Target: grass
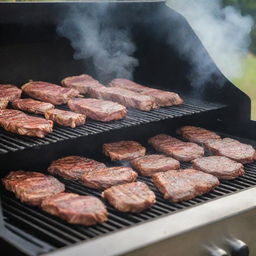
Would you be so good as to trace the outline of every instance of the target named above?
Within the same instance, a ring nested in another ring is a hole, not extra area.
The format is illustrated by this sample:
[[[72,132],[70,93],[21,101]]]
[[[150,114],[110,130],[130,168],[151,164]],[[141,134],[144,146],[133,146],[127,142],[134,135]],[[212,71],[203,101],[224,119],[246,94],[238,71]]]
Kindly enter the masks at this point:
[[[252,114],[251,118],[252,120],[256,120],[256,56],[249,54],[245,60],[244,65],[244,71],[245,69],[244,75],[240,78],[238,79],[234,79],[232,82],[240,89],[244,92],[251,98],[252,106]]]

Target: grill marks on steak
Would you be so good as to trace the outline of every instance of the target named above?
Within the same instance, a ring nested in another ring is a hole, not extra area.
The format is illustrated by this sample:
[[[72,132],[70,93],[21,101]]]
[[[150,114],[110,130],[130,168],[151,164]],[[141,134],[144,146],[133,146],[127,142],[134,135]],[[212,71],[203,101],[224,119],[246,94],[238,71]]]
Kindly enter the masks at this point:
[[[205,145],[209,151],[210,151],[214,154],[221,156],[225,156],[233,160],[237,161],[241,163],[249,163],[254,161],[255,159],[255,155],[256,153],[254,148],[250,145],[244,144],[239,142],[239,141],[229,138],[223,138],[225,139],[210,140],[206,141]]]
[[[204,155],[204,149],[200,146],[194,143],[186,142],[184,142],[180,140],[165,134],[159,134],[149,139],[148,142],[151,145],[158,151],[162,152],[167,155],[171,156],[180,161],[184,161],[187,162],[195,159]]]
[[[83,114],[92,119],[105,122],[116,120],[118,120],[124,118],[127,113],[127,109],[124,106],[114,102],[96,99],[89,99],[75,98],[77,99],[72,99],[68,101],[68,105],[70,109],[76,112]]]
[[[42,200],[52,195],[60,193],[65,190],[65,186],[60,182],[56,179],[54,177],[32,172],[33,173],[27,173],[18,171],[16,172],[11,172],[7,177],[3,179],[3,182],[6,187],[6,189],[10,190],[15,193],[16,197],[20,199],[23,202],[32,205],[41,205]]]
[[[33,113],[38,114],[43,114],[47,111],[51,109],[54,109],[54,105],[50,103],[40,101],[28,98],[23,98],[25,99],[17,99],[12,102],[12,106],[17,109],[24,111]]]
[[[15,100],[20,98],[22,93],[22,90],[15,86],[16,85],[8,84],[0,84],[0,100],[11,101]]]
[[[31,136],[43,138],[47,133],[52,132],[53,127],[53,123],[52,121],[41,118],[30,116],[18,110],[6,109],[4,110],[0,110],[0,126],[6,130],[10,132],[17,133],[17,134]]]
[[[127,79],[120,78],[116,78],[109,83],[109,86],[114,87],[121,88],[129,90],[145,95],[153,97],[156,101],[156,103],[160,106],[167,106],[178,105],[183,103],[183,101],[179,95],[175,93],[161,90],[148,87],[140,85],[140,84],[134,82]]]
[[[145,183],[141,182],[134,182],[130,183],[124,184],[121,185],[113,186],[105,190],[102,194],[103,197],[108,200],[108,202],[112,205],[118,210],[122,212],[140,212],[153,206],[153,205],[156,201],[156,198],[154,192],[150,190],[148,186]]]
[[[73,76],[67,77],[61,81],[62,85],[66,87],[71,88],[78,90],[81,94],[86,94],[88,93],[90,88],[101,87],[103,87],[103,85],[97,81],[97,80],[90,76],[86,74],[81,74],[83,75]]]
[[[83,175],[94,170],[101,169],[106,167],[105,164],[99,162],[92,159],[87,158],[78,156],[69,156],[58,159],[52,162],[48,169],[48,172],[54,175],[58,175],[63,177],[64,178],[74,180],[80,179],[82,175]]]
[[[192,161],[193,165],[193,168],[213,175],[219,178],[220,179],[234,179],[245,174],[243,165],[223,156],[207,156],[209,157],[204,157],[196,159]]]
[[[24,92],[33,98],[38,99],[42,101],[49,102],[55,105],[65,104],[66,103],[71,99],[75,97],[79,96],[79,91],[76,90],[71,88],[65,88],[51,83],[39,81],[34,81],[24,84],[22,87],[23,92]]]
[[[197,196],[201,195],[210,191],[220,184],[219,180],[214,176],[197,170],[191,169],[186,169],[184,170],[172,170],[165,172],[156,173],[152,177],[153,182],[158,189],[164,194],[164,198],[172,202],[178,202],[188,200],[196,197]]]
[[[68,126],[72,128],[85,124],[86,118],[86,116],[81,114],[75,113],[70,111],[66,111],[58,109],[52,109],[45,112],[45,118],[49,120],[51,120],[59,124],[59,125]]]
[[[201,144],[205,144],[206,141],[210,139],[221,139],[221,137],[217,134],[214,132],[203,128],[192,126],[184,126],[180,128],[177,131],[178,134],[181,134],[182,137],[192,142],[198,143]]]
[[[112,161],[127,160],[131,160],[138,157],[144,156],[146,152],[146,148],[142,146],[142,145],[135,141],[118,141],[120,142],[107,143],[103,144],[103,152],[106,156],[110,157]]]
[[[147,176],[151,176],[156,173],[170,170],[179,169],[180,165],[179,161],[176,160],[170,157],[164,156],[166,155],[160,155],[154,154],[152,155],[148,155],[134,159],[131,162],[132,167],[139,171],[141,175]]]
[[[90,96],[94,98],[109,100],[120,103],[121,104],[127,107],[137,108],[137,109],[145,111],[149,111],[158,107],[154,98],[150,96],[140,94],[126,89],[113,87],[97,87],[95,88],[91,88],[89,91]]]
[[[87,173],[82,176],[81,175],[81,180],[84,185],[91,188],[98,189],[105,189],[110,187],[116,185],[127,183],[135,181],[137,177],[137,173],[132,170],[132,168],[126,167],[112,167],[108,168],[105,168],[92,171]]]
[[[72,224],[79,224],[87,226],[94,225],[98,223],[102,223],[108,220],[108,213],[106,208],[104,204],[97,198],[93,196],[83,196],[72,193],[59,193],[61,194],[54,195],[43,200],[42,205],[41,204],[43,210],[53,215],[57,216],[66,221]]]

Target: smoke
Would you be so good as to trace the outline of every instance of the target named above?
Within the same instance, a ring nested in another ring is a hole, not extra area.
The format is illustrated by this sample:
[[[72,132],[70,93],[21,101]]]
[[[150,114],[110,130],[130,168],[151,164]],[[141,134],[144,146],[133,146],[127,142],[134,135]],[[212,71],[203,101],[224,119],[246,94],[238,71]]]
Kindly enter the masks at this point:
[[[250,44],[250,34],[253,24],[252,18],[248,16],[242,16],[238,9],[230,6],[223,8],[220,0],[170,0],[166,3],[172,8],[183,15],[187,20],[219,68],[228,79],[239,78],[243,73],[243,60],[246,55]],[[182,54],[186,54],[190,59],[194,67],[191,81],[196,85],[203,84],[215,71],[202,52],[193,50],[194,46],[190,41],[185,41],[181,44],[179,44],[178,49]]]
[[[136,49],[132,39],[129,27],[125,26],[127,28],[117,27],[114,25],[113,18],[109,11],[108,5],[103,3],[103,4],[88,10],[89,9],[84,9],[72,8],[62,23],[58,26],[57,30],[60,35],[69,39],[73,48],[75,51],[74,58],[79,60],[82,59],[92,59],[98,79],[106,81],[114,77],[119,77],[132,79],[134,69],[138,64],[138,60],[132,56]]]

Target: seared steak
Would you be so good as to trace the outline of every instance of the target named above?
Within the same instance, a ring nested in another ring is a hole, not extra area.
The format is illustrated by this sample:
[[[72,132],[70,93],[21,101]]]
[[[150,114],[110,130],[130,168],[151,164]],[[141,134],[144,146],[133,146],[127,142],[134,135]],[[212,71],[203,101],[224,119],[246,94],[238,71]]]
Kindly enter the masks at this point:
[[[58,175],[63,177],[67,179],[70,179],[75,180],[80,179],[81,176],[88,172],[106,167],[105,164],[96,161],[88,158],[77,156],[67,156],[62,158],[61,158],[52,162],[48,169],[48,172],[54,175]]]
[[[209,157],[204,157],[196,159],[192,161],[193,165],[193,168],[213,175],[219,178],[220,179],[234,179],[245,174],[243,165],[223,156],[207,156]]]
[[[244,144],[239,142],[239,141],[229,138],[225,138],[223,139],[211,140],[207,140],[205,144],[209,151],[210,151],[214,154],[222,156],[225,156],[233,160],[237,161],[241,163],[249,163],[254,161],[255,159],[255,149],[250,145]]]
[[[58,109],[52,109],[45,112],[45,118],[49,120],[51,120],[59,124],[60,125],[67,126],[71,126],[69,127],[74,128],[77,126],[85,124],[86,118],[86,116],[81,114],[75,113],[70,111],[66,111]]]
[[[154,98],[150,96],[144,95],[125,89],[121,88],[109,87],[110,88],[104,87],[95,87],[97,88],[92,88],[89,90],[89,94],[94,98],[109,100],[120,103],[121,104],[127,107],[137,108],[137,109],[145,111],[149,111],[158,107]]]
[[[24,111],[33,113],[38,114],[43,114],[47,111],[51,109],[54,109],[54,105],[50,103],[38,101],[30,98],[26,98],[22,99],[17,99],[12,102],[12,106],[17,109]]]
[[[146,152],[146,148],[142,146],[142,145],[135,141],[118,141],[120,142],[107,143],[103,144],[103,152],[106,156],[110,157],[112,161],[127,160],[131,160],[138,157],[144,156]]]
[[[9,101],[5,99],[0,99],[0,111],[2,109],[6,109],[8,105]]]
[[[153,182],[158,189],[164,194],[164,198],[172,202],[178,202],[188,200],[200,195],[201,195],[210,191],[220,184],[219,180],[215,176],[197,170],[191,169],[186,169],[184,170],[172,170],[165,172],[160,172],[153,175],[152,178]]]
[[[103,197],[107,199],[110,204],[112,205],[118,210],[122,212],[140,212],[148,208],[152,207],[156,200],[154,192],[150,190],[148,186],[145,183],[141,182],[134,182],[130,183],[114,186],[105,190],[102,194]]]
[[[29,178],[38,177],[44,177],[45,175],[41,173],[37,172],[28,172],[20,170],[18,171],[14,171],[10,172],[7,176],[2,179],[2,181],[6,189],[14,193],[16,192],[15,188],[16,186],[19,182]]]
[[[200,146],[194,143],[186,142],[184,142],[180,140],[165,134],[159,134],[149,139],[148,142],[151,145],[158,151],[162,152],[167,155],[171,156],[180,161],[184,161],[187,162],[195,159],[204,155],[204,149]]]
[[[118,120],[124,118],[127,113],[127,109],[124,106],[114,102],[96,99],[92,99],[76,98],[77,99],[72,99],[68,101],[68,105],[70,109],[76,112],[83,114],[92,119],[105,122],[116,120]]]
[[[71,88],[65,88],[51,83],[39,81],[34,81],[24,84],[22,87],[23,92],[24,92],[33,98],[39,99],[39,100],[52,103],[52,104],[57,105],[64,104],[68,102],[71,98],[79,96],[79,91],[76,90]]]
[[[100,189],[105,189],[110,187],[116,185],[127,183],[135,181],[137,177],[137,173],[132,170],[132,168],[126,167],[113,167],[109,168],[105,168],[92,171],[85,174],[80,178],[84,185],[91,188]]]
[[[143,86],[127,79],[119,78],[113,80],[108,84],[110,85],[108,86],[121,88],[133,91],[137,93],[139,93],[143,95],[151,96],[155,99],[157,104],[160,106],[167,106],[178,105],[183,103],[183,101],[178,94],[172,92],[166,91],[161,90]]]
[[[72,224],[78,224],[88,226],[93,225],[107,221],[108,217],[108,213],[106,208],[104,204],[97,198],[93,196],[82,196],[77,194],[71,193],[61,193],[47,198],[42,202],[41,206],[43,210],[53,215],[57,216],[66,221]]]
[[[12,101],[21,97],[22,91],[22,90],[15,86],[16,85],[6,84],[0,84],[0,99],[3,100]]]
[[[4,110],[0,110],[0,126],[6,130],[10,132],[16,133],[22,135],[33,136],[43,138],[47,133],[52,132],[53,126],[53,122],[49,120],[45,120],[44,118],[40,118],[27,115],[19,110],[6,109]]]
[[[180,162],[176,160],[170,157],[169,157],[162,155],[152,154],[154,155],[148,155],[137,158],[131,161],[131,165],[141,173],[142,175],[147,176],[152,176],[154,173],[166,171],[180,168]]]
[[[48,176],[39,174],[37,175],[34,173],[27,174],[16,171],[18,172],[13,172],[4,179],[3,182],[6,186],[7,189],[13,191],[18,199],[19,198],[22,202],[32,205],[41,205],[42,200],[50,196],[65,191],[65,186],[52,176]]]
[[[103,85],[97,81],[97,80],[90,76],[86,74],[81,74],[83,75],[73,76],[67,77],[61,81],[62,85],[66,87],[71,88],[78,90],[81,94],[86,94],[88,93],[90,88],[98,87],[102,87]]]
[[[221,137],[217,134],[216,133],[203,128],[192,126],[183,126],[177,130],[177,133],[182,135],[182,137],[192,142],[198,143],[200,144],[204,144],[207,140],[212,139],[221,139]]]

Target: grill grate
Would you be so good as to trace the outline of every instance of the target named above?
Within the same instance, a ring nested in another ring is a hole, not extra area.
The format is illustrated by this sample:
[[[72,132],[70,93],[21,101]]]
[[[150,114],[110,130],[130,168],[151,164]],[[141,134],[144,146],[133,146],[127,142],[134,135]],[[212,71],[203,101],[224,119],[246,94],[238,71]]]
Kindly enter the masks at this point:
[[[38,255],[44,252],[47,252],[83,241],[87,241],[93,238],[105,235],[112,232],[127,228],[136,224],[151,220],[160,216],[169,215],[181,210],[215,199],[252,187],[256,185],[256,162],[245,165],[246,174],[232,181],[222,181],[220,186],[216,188],[211,192],[188,201],[179,203],[171,203],[163,199],[161,193],[156,189],[151,181],[149,177],[139,177],[138,180],[146,182],[155,193],[157,198],[157,203],[150,209],[139,214],[125,213],[121,213],[117,211],[111,206],[107,204],[109,212],[109,221],[100,225],[89,227],[84,227],[80,225],[71,225],[34,207],[23,204],[10,193],[3,188],[1,190],[3,211],[5,218],[5,225],[8,230],[12,231],[25,239],[32,246],[28,248],[26,253],[30,255]],[[77,181],[69,181],[58,177],[66,186],[66,191],[87,195],[94,195],[100,198],[100,192],[96,190],[86,188]],[[187,168],[192,165],[187,163],[182,163],[182,168]],[[113,165],[113,163],[105,161],[108,166]],[[122,162],[122,164],[127,165],[127,162]]]
[[[186,103],[178,106],[174,106],[162,108],[148,112],[141,111],[134,109],[130,109],[126,118],[124,119],[107,123],[99,122],[100,121],[87,120],[86,124],[73,129],[71,128],[56,125],[54,129],[53,133],[49,134],[43,139],[24,136],[21,136],[7,132],[1,129],[0,138],[0,154],[5,154],[9,152],[13,152],[17,151],[49,144],[50,143],[56,143],[56,142],[78,137],[85,136],[102,133],[107,131],[144,124],[157,121],[168,119],[200,113],[225,108],[226,106],[221,104],[211,103],[202,103],[204,102],[194,104],[187,99]]]

